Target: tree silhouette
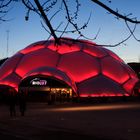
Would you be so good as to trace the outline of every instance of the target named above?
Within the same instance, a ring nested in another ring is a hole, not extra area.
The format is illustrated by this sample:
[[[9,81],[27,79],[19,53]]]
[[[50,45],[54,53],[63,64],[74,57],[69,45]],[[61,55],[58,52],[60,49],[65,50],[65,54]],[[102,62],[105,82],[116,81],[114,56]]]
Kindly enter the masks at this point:
[[[59,39],[68,33],[76,34],[77,32],[77,38],[82,38],[90,40],[91,39],[92,40],[96,39],[99,33],[100,33],[100,28],[94,37],[92,39],[87,36],[83,34],[83,30],[85,30],[88,26],[89,22],[91,19],[91,13],[89,13],[89,17],[87,17],[87,21],[83,23],[84,24],[80,26],[77,22],[78,17],[79,19],[79,10],[84,10],[79,8],[81,8],[81,1],[79,0],[8,0],[1,0],[1,4],[0,9],[7,8],[7,7],[11,2],[16,1],[21,2],[26,8],[27,12],[25,16],[25,20],[29,20],[30,14],[33,12],[37,14],[42,19],[41,24],[43,28],[47,31],[49,35],[48,39],[52,36],[55,40],[56,44],[60,44]],[[140,42],[140,38],[139,40],[135,35],[136,28],[140,23],[140,19],[139,21],[136,17],[132,17],[132,13],[124,14],[120,13],[118,9],[114,10],[110,8],[107,4],[105,4],[100,0],[89,0],[87,1],[91,1],[92,4],[95,4],[100,7],[104,9],[110,14],[119,20],[120,20],[125,23],[126,26],[129,32],[129,33],[126,38],[116,44],[112,45],[103,45],[113,47],[121,44],[128,40],[131,37],[135,37],[133,38],[139,42]],[[57,27],[53,24],[52,20],[55,18],[59,19],[58,15],[61,11],[62,12],[63,20],[57,20]],[[70,6],[72,1],[73,2],[75,7],[71,8]],[[9,12],[7,11],[1,10],[2,15],[3,14]],[[109,3],[113,2],[110,0],[105,0]],[[1,17],[0,20],[4,21],[3,17]],[[131,27],[130,24],[134,24]],[[5,3],[5,4],[2,3],[6,2]]]
[[[33,2],[30,0],[22,0],[22,2],[27,9],[26,21],[27,20],[29,19],[29,15],[31,11],[37,13],[43,20],[45,24],[45,25],[42,23],[43,28],[48,32],[50,36],[49,37],[53,36],[56,41],[56,43],[59,43],[59,38],[63,36],[66,33],[73,33],[77,32],[79,34],[78,38],[84,38],[89,39],[88,37],[83,34],[82,35],[82,30],[84,30],[88,25],[91,16],[91,14],[87,20],[87,22],[83,23],[83,26],[79,27],[80,26],[76,23],[76,19],[78,18],[79,11],[81,4],[79,0],[73,0],[74,3],[75,1],[75,10],[70,9],[70,1],[68,0],[61,0],[61,4],[59,0],[47,0],[43,1],[35,0]],[[138,41],[140,40],[138,39],[137,39],[134,33],[137,25],[140,24],[140,21],[135,18],[131,18],[129,17],[133,14],[131,13],[123,15],[117,10],[116,11],[110,8],[102,2],[99,0],[90,0],[94,3],[92,4],[97,4],[97,6],[99,6],[103,8],[118,19],[119,20],[123,20],[121,21],[125,22],[127,29],[128,27],[129,33],[129,34],[127,38],[122,41],[121,41],[116,44],[111,46],[116,46],[119,45],[127,40],[132,36]],[[65,12],[64,16],[65,16],[66,23],[63,29],[64,30],[59,30],[60,27],[64,21],[60,21],[57,28],[54,28],[53,24],[51,22],[52,19],[57,16],[57,14],[61,11],[59,10],[63,10]],[[62,5],[54,12],[52,9],[53,9],[55,5],[59,5],[60,4]],[[48,15],[53,11],[53,14],[51,18],[48,18]],[[132,29],[129,25],[129,23],[135,24],[134,25],[134,27]],[[94,38],[92,39],[96,39],[98,35],[99,31],[98,32]],[[70,30],[69,29],[70,25],[74,29]],[[111,0],[106,0],[110,3],[111,3]],[[57,35],[58,32],[62,34]],[[110,46],[112,45],[108,45]]]
[[[9,10],[9,8],[8,10],[10,3],[11,5],[12,0],[0,0],[0,23],[3,22],[7,21],[5,18],[5,17],[7,14]]]

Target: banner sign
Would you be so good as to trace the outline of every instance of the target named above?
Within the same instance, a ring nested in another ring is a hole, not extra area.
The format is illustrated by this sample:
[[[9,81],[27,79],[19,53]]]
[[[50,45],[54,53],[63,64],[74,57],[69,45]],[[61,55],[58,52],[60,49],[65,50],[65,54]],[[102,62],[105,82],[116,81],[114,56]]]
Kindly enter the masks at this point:
[[[47,85],[47,80],[43,80],[38,78],[33,78],[35,79],[31,80],[30,84],[31,82],[31,85],[36,86],[43,86]]]

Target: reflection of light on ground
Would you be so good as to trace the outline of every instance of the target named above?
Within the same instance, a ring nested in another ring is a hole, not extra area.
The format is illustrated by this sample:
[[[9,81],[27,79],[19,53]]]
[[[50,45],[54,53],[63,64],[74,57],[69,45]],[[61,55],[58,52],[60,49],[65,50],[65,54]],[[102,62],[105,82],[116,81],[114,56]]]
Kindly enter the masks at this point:
[[[118,110],[123,109],[129,109],[136,108],[140,108],[140,104],[129,104],[117,105],[113,105],[109,104],[111,105],[94,105],[84,106],[80,106],[76,107],[78,106],[74,107],[76,106],[72,107],[65,107],[53,109],[52,111],[87,111],[94,110],[92,111],[96,110],[94,111],[99,110],[115,110],[120,109]]]

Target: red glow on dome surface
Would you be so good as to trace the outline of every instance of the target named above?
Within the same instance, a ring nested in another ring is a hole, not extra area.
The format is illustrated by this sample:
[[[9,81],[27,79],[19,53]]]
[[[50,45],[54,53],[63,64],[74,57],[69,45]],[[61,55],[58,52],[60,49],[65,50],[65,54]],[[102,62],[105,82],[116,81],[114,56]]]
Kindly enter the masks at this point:
[[[130,78],[128,77],[130,77],[128,73],[124,68],[119,61],[113,61],[115,60],[110,57],[106,57],[101,60],[102,72],[105,76],[109,77],[115,81],[121,84],[122,84]]]
[[[62,70],[63,71],[64,71],[69,75],[70,75],[75,82],[80,82],[93,76],[95,76],[99,74],[100,70],[99,63],[97,59],[87,54],[84,54],[85,53],[78,51],[80,52],[77,52],[66,54],[62,56],[59,62],[58,68]],[[84,57],[82,56],[84,55]]]
[[[45,77],[53,77],[64,82],[72,88],[74,92],[76,92],[81,97],[94,97],[117,96],[128,96],[132,94],[134,86],[139,81],[135,73],[129,66],[124,63],[122,59],[117,56],[116,54],[105,48],[101,46],[99,46],[94,43],[88,41],[82,40],[77,40],[62,38],[60,41],[60,45],[56,46],[54,40],[42,41],[37,42],[30,45],[18,52],[6,61],[0,68],[0,85],[7,85],[13,87],[17,90],[19,85],[23,79],[30,77],[30,76],[41,75]]]

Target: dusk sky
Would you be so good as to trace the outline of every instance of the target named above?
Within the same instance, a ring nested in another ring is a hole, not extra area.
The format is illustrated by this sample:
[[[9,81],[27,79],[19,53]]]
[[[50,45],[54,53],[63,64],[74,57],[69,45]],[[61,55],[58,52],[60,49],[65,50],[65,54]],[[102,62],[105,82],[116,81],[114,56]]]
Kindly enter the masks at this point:
[[[44,40],[48,38],[48,34],[43,28],[41,25],[41,20],[39,16],[34,13],[31,13],[28,21],[25,21],[25,16],[27,11],[25,7],[19,2],[16,2],[12,7],[10,11],[6,17],[4,18],[8,19],[12,19],[10,21],[0,24],[0,59],[7,57],[7,53],[6,49],[7,43],[7,31],[9,31],[9,39],[8,44],[9,42],[8,56],[11,56],[21,49],[22,49],[28,45],[37,41]],[[100,31],[99,35],[96,40],[92,41],[97,43],[98,44],[115,44],[121,41],[127,37],[129,33],[129,32],[125,24],[122,20],[117,20],[113,15],[109,14],[103,9],[89,0],[79,0],[81,1],[81,5],[77,22],[80,25],[84,24],[87,21],[90,14],[92,11],[92,15],[89,23],[87,29],[83,30],[83,34],[90,38],[94,38],[99,29],[100,29]],[[126,62],[139,62],[140,58],[140,42],[138,42],[132,37],[126,42],[126,45],[121,45],[114,48],[108,48],[116,53]],[[119,12],[123,14],[126,14],[133,13],[132,17],[137,17],[138,20],[140,20],[140,0],[114,0],[110,3],[106,0],[102,0],[103,3],[104,1],[107,5],[115,10],[118,8]],[[59,12],[58,14],[52,21],[54,27],[57,27],[61,21],[63,21],[63,12]],[[136,29],[136,35],[140,40],[140,25],[138,25]],[[74,38],[78,37],[78,35],[76,34],[66,34],[63,36]],[[73,0],[71,0],[70,6],[72,11],[74,5]],[[60,5],[59,4],[53,9],[57,9]],[[52,13],[49,13],[50,17],[51,17]],[[63,22],[62,26],[65,24]],[[58,0],[58,4],[60,1]]]

